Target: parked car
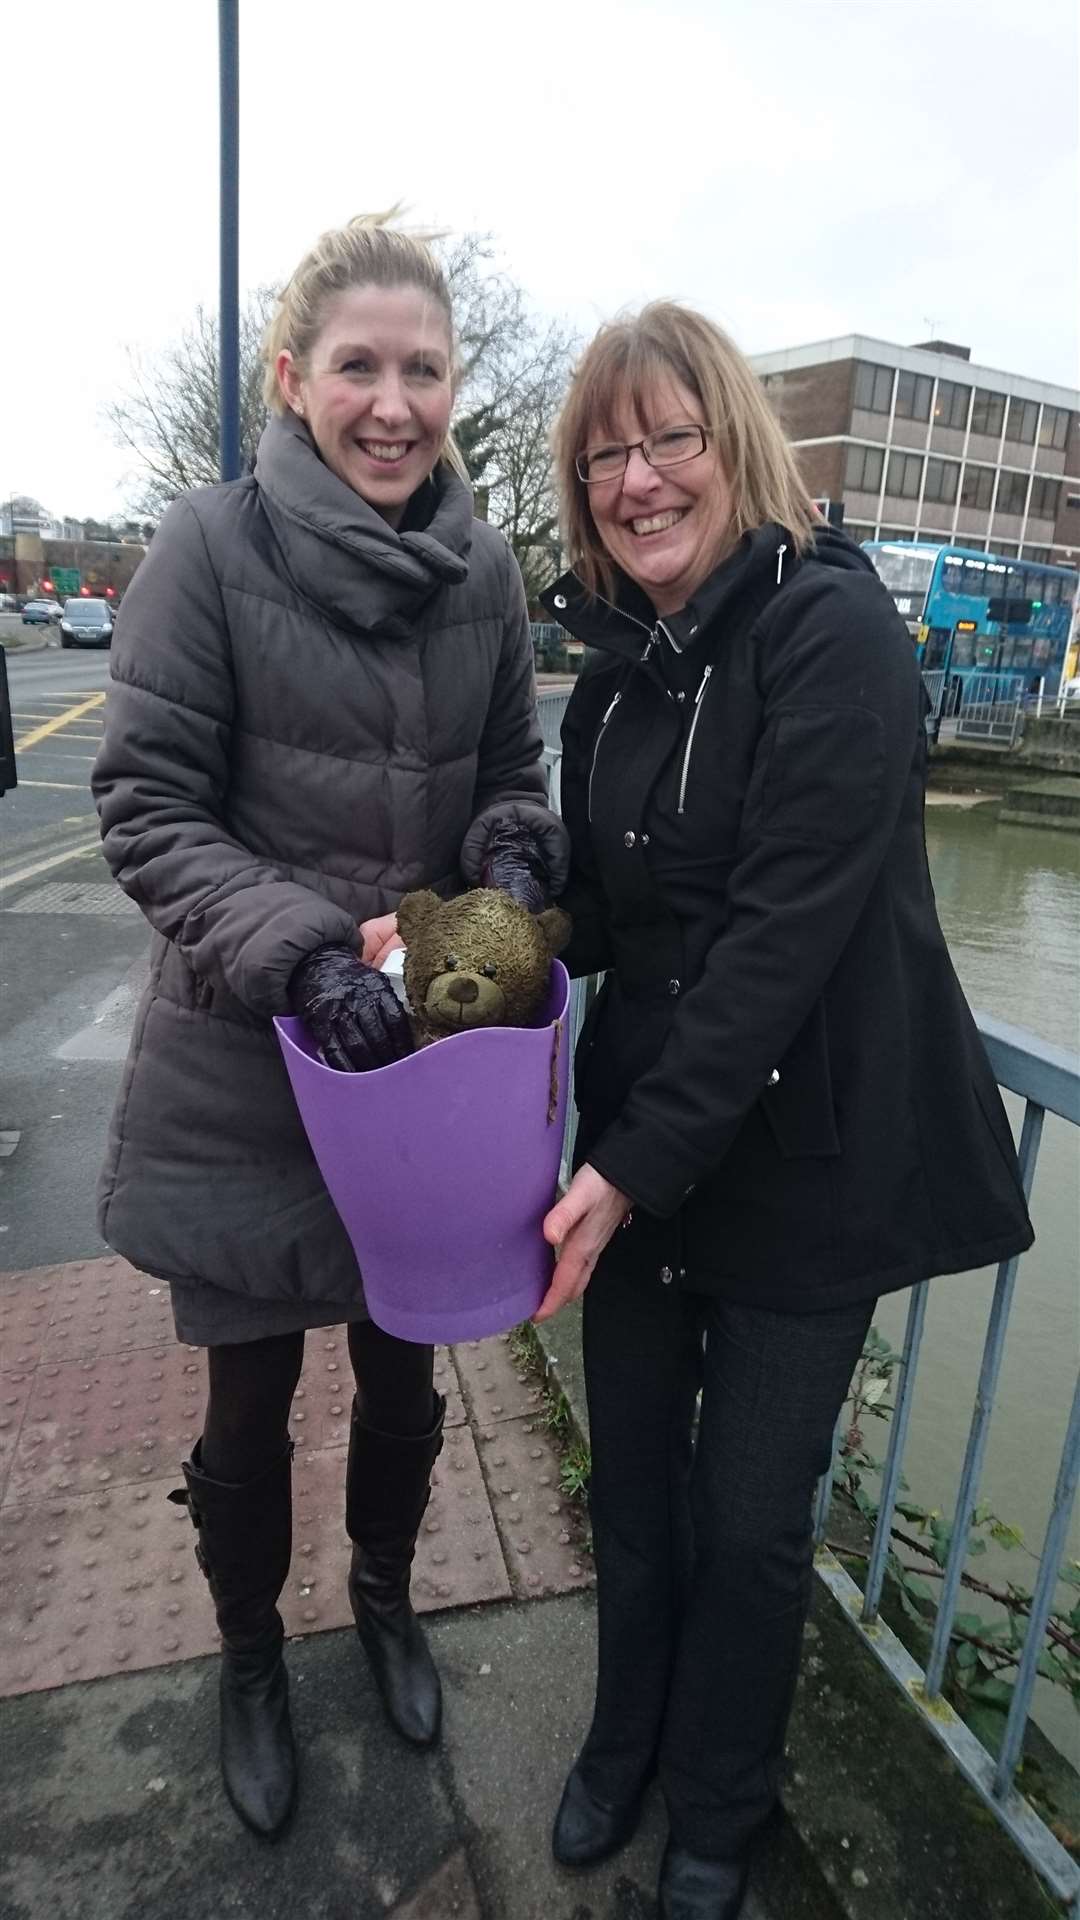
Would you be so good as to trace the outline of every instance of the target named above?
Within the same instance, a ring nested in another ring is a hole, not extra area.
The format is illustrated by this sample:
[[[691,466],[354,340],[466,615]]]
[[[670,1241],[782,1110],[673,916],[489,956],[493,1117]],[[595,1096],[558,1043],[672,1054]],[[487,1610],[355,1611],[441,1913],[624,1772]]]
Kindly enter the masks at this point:
[[[68,648],[78,646],[110,646],[113,630],[113,611],[107,600],[92,598],[72,598],[65,602],[60,624],[61,646]]]
[[[45,600],[29,600],[23,605],[21,617],[23,624],[54,624],[61,616],[61,609],[56,602]]]

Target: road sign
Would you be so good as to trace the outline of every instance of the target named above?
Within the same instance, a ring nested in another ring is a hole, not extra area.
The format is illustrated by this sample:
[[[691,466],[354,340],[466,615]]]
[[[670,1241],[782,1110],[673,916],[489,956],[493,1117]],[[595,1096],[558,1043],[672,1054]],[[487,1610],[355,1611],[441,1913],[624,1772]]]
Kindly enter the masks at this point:
[[[77,568],[53,567],[52,572],[52,578],[58,598],[73,597],[79,594],[81,583],[81,571]]]

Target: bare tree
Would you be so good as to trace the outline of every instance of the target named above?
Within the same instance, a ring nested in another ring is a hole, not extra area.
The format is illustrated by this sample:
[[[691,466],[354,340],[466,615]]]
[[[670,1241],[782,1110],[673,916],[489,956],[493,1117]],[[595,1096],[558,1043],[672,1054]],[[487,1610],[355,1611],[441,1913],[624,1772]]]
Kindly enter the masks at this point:
[[[129,447],[139,462],[132,482],[131,505],[139,515],[157,516],[178,493],[219,480],[220,371],[217,315],[200,306],[178,340],[149,363],[129,352],[130,386],[106,407],[106,416],[119,444]],[[275,296],[273,289],[263,287],[252,293],[240,315],[240,417],[242,462],[246,466],[253,460],[265,419],[262,391],[261,343]]]

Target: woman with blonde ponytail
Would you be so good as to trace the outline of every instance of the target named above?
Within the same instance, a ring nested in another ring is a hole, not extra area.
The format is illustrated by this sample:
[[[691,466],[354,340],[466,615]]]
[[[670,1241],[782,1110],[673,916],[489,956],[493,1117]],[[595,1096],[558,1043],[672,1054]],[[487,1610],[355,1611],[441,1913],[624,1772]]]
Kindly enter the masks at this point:
[[[140,1009],[100,1190],[100,1229],[110,1245],[170,1286],[178,1338],[208,1348],[209,1397],[203,1433],[182,1471],[221,1635],[221,1756],[225,1789],[240,1819],[263,1836],[278,1832],[293,1807],[297,1781],[278,1604],[292,1552],[289,1414],[308,1329],[345,1322],[355,1381],[345,1493],[352,1609],[390,1720],[408,1741],[426,1747],[440,1730],[440,1681],[409,1603],[409,1569],[444,1423],[430,1348],[386,1336],[368,1318],[358,1266],[301,1128],[271,1024],[274,1014],[301,1013],[331,1065],[348,1071],[392,1062],[409,1044],[404,1012],[379,965],[398,942],[394,908],[405,890],[499,884],[534,911],[562,888],[567,837],[547,807],[528,618],[521,578],[503,535],[473,517],[472,495],[450,428],[456,377],[452,313],[445,276],[426,241],[377,214],[321,235],[281,294],[265,343],[267,422],[252,475],[181,497],[169,509],[117,620],[104,742],[93,775],[107,861],[154,928],[151,982]]]

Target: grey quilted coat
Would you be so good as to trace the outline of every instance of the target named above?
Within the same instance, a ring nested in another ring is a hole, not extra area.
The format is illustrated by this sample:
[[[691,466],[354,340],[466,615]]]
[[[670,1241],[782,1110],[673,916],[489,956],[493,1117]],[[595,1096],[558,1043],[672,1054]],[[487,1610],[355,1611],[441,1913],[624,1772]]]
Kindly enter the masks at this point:
[[[393,910],[402,892],[425,885],[447,895],[476,882],[491,825],[505,817],[526,818],[543,839],[557,889],[566,876],[566,833],[546,806],[527,614],[520,577],[504,537],[473,517],[470,491],[443,468],[414,501],[397,533],[323,464],[302,424],[274,420],[266,430],[252,477],[187,495],[169,509],[121,608],[114,637],[104,739],[92,777],[109,868],[154,927],[150,984],[139,1008],[100,1188],[99,1224],[106,1241],[143,1269],[170,1282],[180,1337],[209,1344],[365,1316],[358,1266],[301,1130],[270,1018],[288,1010],[288,981],[301,958],[324,942],[356,942],[358,921]]]

